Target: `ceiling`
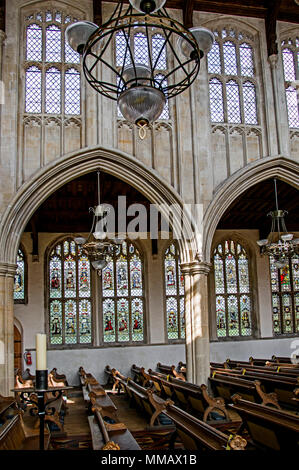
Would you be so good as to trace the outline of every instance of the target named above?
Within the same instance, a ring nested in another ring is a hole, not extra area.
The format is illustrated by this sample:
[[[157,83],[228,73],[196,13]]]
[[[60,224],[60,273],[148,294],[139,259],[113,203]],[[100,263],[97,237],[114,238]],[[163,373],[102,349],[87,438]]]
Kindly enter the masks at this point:
[[[286,21],[298,23],[299,21],[299,7],[295,2],[295,0],[248,0],[246,1],[238,0],[166,0],[166,8],[182,9],[188,16],[192,10],[233,15],[245,16],[261,18],[266,18],[269,13],[273,14],[275,7],[278,10],[277,19],[281,21]],[[115,0],[105,0],[105,2],[115,2]],[[96,3],[100,3],[99,0],[95,0]]]
[[[46,200],[35,213],[27,225],[25,231],[57,233],[72,233],[89,232],[91,225],[92,217],[88,209],[97,205],[97,173],[93,172],[82,176],[64,185]],[[258,229],[262,235],[267,235],[270,228],[270,219],[266,214],[275,208],[274,183],[272,178],[257,184],[249,189],[237,198],[226,211],[216,229],[226,229],[230,230],[241,229]],[[101,202],[110,204],[117,210],[118,196],[125,195],[127,199],[127,207],[134,203],[142,204],[146,207],[149,215],[150,201],[137,190],[114,176],[101,172]],[[278,179],[277,183],[279,208],[287,211],[286,224],[289,231],[299,231],[299,190]],[[133,219],[128,217],[128,222]]]

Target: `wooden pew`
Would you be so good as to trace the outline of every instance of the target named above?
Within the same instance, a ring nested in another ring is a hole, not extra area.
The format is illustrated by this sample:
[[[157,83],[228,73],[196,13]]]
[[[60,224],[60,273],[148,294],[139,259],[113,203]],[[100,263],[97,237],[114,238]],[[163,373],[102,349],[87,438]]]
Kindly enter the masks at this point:
[[[163,365],[159,362],[158,364],[157,362],[157,368],[164,374],[173,376],[178,379],[184,381],[186,380],[184,374],[181,373],[176,371],[176,369],[174,365],[171,366]]]
[[[5,422],[0,428],[0,450],[39,450],[39,429],[35,429],[37,430],[27,428],[24,424],[22,416],[18,413],[10,419]],[[50,435],[49,431],[45,428],[45,449],[47,449],[49,445],[50,439]]]
[[[228,406],[237,412],[242,417],[243,425],[248,431],[254,444],[259,447],[275,450],[298,450],[299,444],[299,417],[282,410],[278,410],[248,401],[244,399],[237,394],[232,397],[233,403]]]
[[[112,413],[116,412],[117,408],[104,389],[94,377],[91,373],[86,373],[82,366],[79,369],[79,376],[81,381],[84,399],[87,404],[89,409],[93,406],[97,405],[102,408]]]
[[[175,401],[179,407],[189,412],[193,412],[201,417],[205,423],[209,419],[212,412],[219,412],[223,415],[224,419],[229,420],[229,417],[225,405],[224,399],[220,397],[215,398],[210,396],[207,390],[207,386],[203,384],[200,386],[187,382],[180,381],[173,377],[164,375],[153,371],[149,368],[148,376],[153,384],[158,395],[167,397]]]

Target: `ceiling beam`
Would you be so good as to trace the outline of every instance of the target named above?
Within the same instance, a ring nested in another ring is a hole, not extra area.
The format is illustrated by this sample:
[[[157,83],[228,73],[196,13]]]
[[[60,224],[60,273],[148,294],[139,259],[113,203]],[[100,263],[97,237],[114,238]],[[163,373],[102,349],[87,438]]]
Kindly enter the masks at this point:
[[[268,5],[267,14],[265,20],[265,24],[267,44],[268,56],[274,55],[278,55],[277,36],[276,31],[277,25],[277,21],[279,12],[281,5],[281,0],[274,0],[268,1]]]
[[[184,5],[183,12],[183,22],[184,26],[188,29],[192,27],[193,25],[193,18],[194,2],[195,4],[194,0],[187,0]]]
[[[98,25],[98,26],[102,25],[102,0],[93,0],[93,15],[94,23]]]
[[[0,29],[1,31],[5,31],[5,7],[6,1],[4,0],[0,0]]]

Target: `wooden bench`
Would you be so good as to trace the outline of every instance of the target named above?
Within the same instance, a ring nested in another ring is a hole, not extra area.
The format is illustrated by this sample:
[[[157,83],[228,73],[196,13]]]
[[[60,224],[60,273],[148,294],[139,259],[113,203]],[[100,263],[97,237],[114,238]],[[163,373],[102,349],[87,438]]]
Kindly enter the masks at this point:
[[[16,414],[14,417],[4,423],[0,428],[0,450],[39,450],[39,429],[30,429],[25,426],[21,414]],[[49,431],[45,428],[45,449],[47,449],[49,445],[50,439],[50,435]]]
[[[180,380],[185,381],[186,380],[185,375],[180,372],[177,371],[175,366],[173,365],[171,366],[163,365],[159,362],[157,365],[158,370],[167,375],[171,375],[176,378]]]
[[[106,410],[112,412],[116,412],[117,408],[109,397],[104,389],[94,377],[91,373],[86,373],[82,366],[79,369],[79,374],[82,386],[83,393],[84,399],[87,404],[89,409],[93,406],[97,405]]]
[[[299,417],[285,411],[278,410],[248,401],[244,399],[237,394],[232,397],[233,403],[228,406],[238,413],[241,417],[243,421],[242,427],[247,429],[254,444],[260,448],[265,448],[275,450],[298,450],[299,444]]]

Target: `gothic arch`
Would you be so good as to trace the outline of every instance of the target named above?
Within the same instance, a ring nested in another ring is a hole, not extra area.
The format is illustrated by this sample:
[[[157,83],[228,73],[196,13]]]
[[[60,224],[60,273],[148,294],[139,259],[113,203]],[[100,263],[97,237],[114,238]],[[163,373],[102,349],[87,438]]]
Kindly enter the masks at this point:
[[[120,151],[99,147],[85,149],[70,153],[50,163],[38,171],[20,187],[2,216],[0,227],[0,265],[14,265],[20,238],[29,219],[41,204],[52,194],[64,184],[84,174],[98,170],[106,172],[121,179],[134,187],[147,197],[151,203],[160,206],[161,214],[167,215],[169,206],[173,206],[173,218],[172,229],[180,232],[183,206],[183,201],[177,192],[154,171],[150,169],[133,157]],[[198,240],[194,237],[196,224],[191,214],[185,210],[182,237],[178,241],[182,262],[189,262],[194,260],[198,251]]]
[[[204,230],[203,241],[203,257],[206,262],[210,260],[213,238],[218,224],[222,216],[235,199],[250,187],[264,180],[276,177],[289,184],[299,189],[298,179],[299,175],[299,165],[295,162],[283,157],[268,157],[257,161],[238,171],[225,181],[226,182],[218,188],[211,203],[210,203],[204,216],[203,223]]]

